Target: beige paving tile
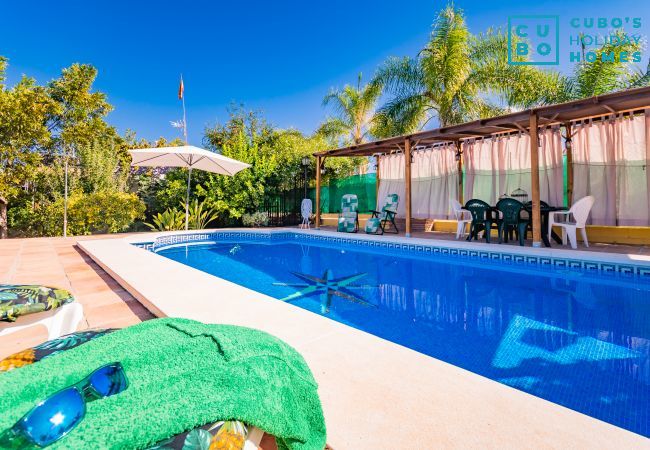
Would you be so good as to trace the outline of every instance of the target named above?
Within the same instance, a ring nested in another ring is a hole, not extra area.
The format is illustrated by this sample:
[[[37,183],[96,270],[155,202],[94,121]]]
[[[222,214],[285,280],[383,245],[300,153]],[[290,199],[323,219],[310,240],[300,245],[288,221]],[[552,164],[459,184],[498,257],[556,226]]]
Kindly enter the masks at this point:
[[[22,283],[39,284],[71,290],[77,299],[84,307],[85,316],[79,328],[96,327],[125,327],[152,318],[152,314],[141,305],[126,291],[87,256],[75,246],[79,239],[89,240],[85,237],[72,239],[48,238],[0,240],[0,283]],[[32,327],[22,331],[0,339],[0,358],[47,340],[45,327]],[[121,237],[117,235],[103,238]]]
[[[19,331],[7,336],[0,337],[0,359],[1,359],[9,355],[39,344],[47,339],[47,329],[43,326],[36,326],[29,329]]]

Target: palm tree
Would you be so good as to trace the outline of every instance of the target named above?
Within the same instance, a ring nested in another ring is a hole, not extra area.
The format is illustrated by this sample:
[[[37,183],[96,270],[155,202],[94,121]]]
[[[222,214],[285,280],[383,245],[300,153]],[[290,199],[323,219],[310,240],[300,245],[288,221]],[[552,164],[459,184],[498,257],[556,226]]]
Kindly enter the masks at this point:
[[[650,62],[645,72],[639,69],[631,59],[631,55],[641,50],[640,44],[626,40],[623,31],[619,31],[615,34],[621,38],[619,44],[606,43],[593,51],[595,57],[591,63],[584,60],[585,50],[583,43],[582,54],[583,60],[575,65],[572,75],[560,78],[560,88],[550,100],[551,103],[567,101],[590,97],[621,90],[650,85]],[[629,57],[627,61],[620,59],[623,53]]]
[[[645,72],[639,71],[637,73],[637,77],[630,86],[634,88],[650,86],[650,59],[647,66]]]
[[[343,90],[333,89],[326,95],[323,101],[323,106],[332,106],[336,115],[328,118],[319,128],[318,132],[337,141],[342,140],[344,145],[364,143],[372,132],[376,105],[381,94],[381,86],[375,83],[371,83],[361,86],[362,74],[359,73],[356,87],[345,85]]]
[[[463,12],[449,4],[436,18],[430,40],[416,58],[390,58],[378,71],[372,83],[381,87],[394,97],[379,110],[376,119],[376,135],[387,136],[412,132],[422,127],[433,118],[437,118],[441,127],[502,113],[514,107],[523,107],[530,102],[539,101],[538,96],[530,93],[544,92],[552,96],[560,89],[559,74],[542,71],[530,66],[509,64],[506,57],[508,46],[507,36],[503,32],[490,30],[477,36],[471,35],[465,22]]]

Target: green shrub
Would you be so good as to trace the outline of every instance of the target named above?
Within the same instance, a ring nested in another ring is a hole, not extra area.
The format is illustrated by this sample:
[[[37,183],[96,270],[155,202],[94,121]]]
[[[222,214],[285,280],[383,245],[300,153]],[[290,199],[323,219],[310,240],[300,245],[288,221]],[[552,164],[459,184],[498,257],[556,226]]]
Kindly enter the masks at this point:
[[[268,226],[269,221],[267,213],[261,212],[256,212],[251,214],[246,213],[242,215],[242,222],[243,226],[248,227],[259,227]]]
[[[119,192],[104,191],[72,197],[68,209],[68,226],[71,234],[80,235],[123,232],[127,230],[135,220],[144,218],[145,205],[135,194]]]
[[[215,208],[207,206],[207,202],[204,201],[199,203],[198,199],[194,199],[194,201],[189,204],[189,218],[188,223],[190,229],[204,229],[208,228],[209,224],[215,221],[218,217],[218,215]],[[183,209],[186,205],[182,203],[181,205]]]
[[[8,215],[9,237],[28,237],[61,235],[63,228],[63,203],[60,204],[60,215],[56,216],[56,211],[53,204],[47,204],[43,206],[34,206],[30,203],[18,206],[14,206],[8,210]]]
[[[153,224],[149,223],[145,223],[152,231],[166,231],[183,230],[185,227],[185,212],[175,209],[168,208],[164,213],[159,213],[153,216]]]
[[[83,235],[122,232],[128,230],[134,221],[144,217],[145,205],[135,194],[110,191],[104,191],[89,194],[73,193],[68,200],[68,235]],[[64,199],[58,197],[55,201],[33,206],[25,206],[12,210],[10,226],[20,230],[20,234],[31,236],[59,236],[63,234]]]

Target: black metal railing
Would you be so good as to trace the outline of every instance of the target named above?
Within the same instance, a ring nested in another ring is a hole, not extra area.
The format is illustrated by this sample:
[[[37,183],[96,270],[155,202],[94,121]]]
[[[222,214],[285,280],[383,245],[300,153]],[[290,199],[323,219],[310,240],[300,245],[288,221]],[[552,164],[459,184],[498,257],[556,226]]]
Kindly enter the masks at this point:
[[[297,179],[291,189],[272,194],[267,195],[264,200],[262,211],[268,215],[269,221],[269,226],[287,226],[296,225],[301,222],[300,206],[305,194],[304,187],[304,179]]]

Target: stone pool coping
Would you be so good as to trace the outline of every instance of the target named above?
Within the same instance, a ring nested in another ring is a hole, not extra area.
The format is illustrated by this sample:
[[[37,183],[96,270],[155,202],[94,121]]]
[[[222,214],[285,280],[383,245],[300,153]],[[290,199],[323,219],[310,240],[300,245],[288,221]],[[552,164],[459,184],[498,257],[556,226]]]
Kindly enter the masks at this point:
[[[153,241],[157,237],[180,234],[185,232],[139,234],[122,239],[83,241],[78,244],[85,252],[155,315],[188,318],[206,322],[235,324],[264,330],[286,341],[302,354],[311,368],[318,383],[328,428],[328,441],[335,449],[458,448],[574,448],[647,448],[648,440],[641,436],[512,388],[444,362],[259,293],[160,256],[131,244]],[[547,255],[597,261],[627,263],[650,267],[650,258],[639,255],[623,255],[553,249],[541,249],[504,247],[509,253]],[[421,244],[495,251],[494,244],[440,241],[413,238],[360,235],[353,238],[412,244]],[[340,237],[339,233],[316,230],[289,230],[294,232]],[[281,229],[270,233],[288,231]]]

